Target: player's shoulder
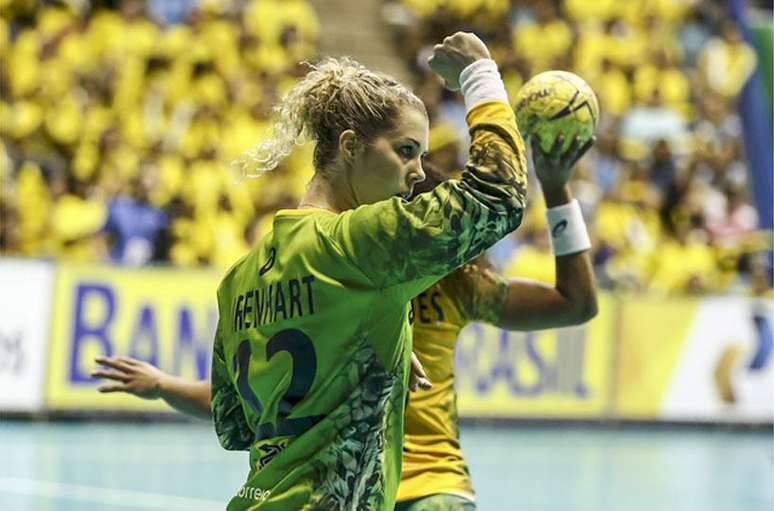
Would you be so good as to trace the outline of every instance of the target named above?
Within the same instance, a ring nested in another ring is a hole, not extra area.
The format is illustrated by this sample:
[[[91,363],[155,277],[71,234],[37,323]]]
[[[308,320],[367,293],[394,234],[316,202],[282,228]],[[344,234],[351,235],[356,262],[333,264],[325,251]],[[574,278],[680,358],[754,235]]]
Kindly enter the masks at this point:
[[[462,266],[441,280],[438,285],[442,292],[456,308],[462,321],[466,322],[480,320],[494,321],[501,300],[505,282],[502,276],[497,273],[486,257],[482,256],[476,260]]]
[[[247,261],[254,257],[255,246],[253,246],[250,251],[249,251],[230,266],[220,281],[217,291],[218,297],[223,297],[230,294],[232,284],[242,270],[245,266]]]
[[[263,267],[269,260],[272,265],[276,254],[274,248],[275,230],[274,228],[253,244],[249,250],[228,268],[221,280],[218,289],[218,296],[224,296],[229,295],[234,282],[244,282],[253,278],[260,273],[263,274]]]
[[[337,213],[323,209],[315,208],[307,208],[303,209],[287,209],[278,211],[273,220],[273,232],[278,234],[279,238],[285,241],[292,241],[299,244],[315,244],[318,237],[329,235],[330,227],[345,213]]]

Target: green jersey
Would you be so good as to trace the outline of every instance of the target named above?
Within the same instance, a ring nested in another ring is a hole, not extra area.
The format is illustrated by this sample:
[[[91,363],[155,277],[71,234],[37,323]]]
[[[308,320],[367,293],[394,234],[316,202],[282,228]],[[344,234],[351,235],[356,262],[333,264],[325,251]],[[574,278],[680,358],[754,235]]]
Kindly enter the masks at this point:
[[[318,209],[286,210],[276,213],[272,231],[228,271],[218,290],[219,320],[213,355],[212,403],[215,426],[220,443],[225,449],[250,450],[250,472],[227,509],[294,510],[392,510],[400,476],[403,422],[411,354],[410,300],[454,269],[471,260],[519,225],[525,203],[526,167],[523,147],[510,106],[493,100],[474,107],[467,116],[472,138],[470,159],[461,179],[449,181],[409,202],[394,198],[338,214]]]

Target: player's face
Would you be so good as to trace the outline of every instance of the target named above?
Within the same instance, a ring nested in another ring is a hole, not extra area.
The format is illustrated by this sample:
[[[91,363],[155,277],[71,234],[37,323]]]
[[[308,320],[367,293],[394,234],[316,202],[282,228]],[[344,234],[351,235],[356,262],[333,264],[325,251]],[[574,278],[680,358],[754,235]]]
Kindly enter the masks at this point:
[[[365,147],[353,166],[353,172],[351,182],[355,196],[360,204],[369,204],[398,195],[408,199],[415,184],[424,180],[425,176],[422,166],[422,157],[427,153],[429,125],[427,117],[424,112],[414,107],[407,106],[402,110],[394,129],[377,137]]]

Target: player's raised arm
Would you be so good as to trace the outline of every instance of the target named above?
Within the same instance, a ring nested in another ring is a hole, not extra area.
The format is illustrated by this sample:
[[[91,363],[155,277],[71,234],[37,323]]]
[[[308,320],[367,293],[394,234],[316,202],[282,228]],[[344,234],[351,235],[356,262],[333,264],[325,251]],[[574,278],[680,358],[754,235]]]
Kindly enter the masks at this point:
[[[473,34],[457,33],[436,46],[429,63],[451,88],[460,87],[464,95],[471,134],[470,158],[460,180],[450,180],[408,202],[396,198],[361,207],[340,216],[331,230],[334,239],[340,242],[343,251],[381,288],[410,283],[405,289],[409,298],[437,279],[477,256],[520,224],[525,203],[527,172],[524,150],[500,75],[484,44]]]
[[[463,307],[472,312],[471,319],[487,322],[509,330],[536,330],[580,324],[594,317],[597,312],[596,286],[588,250],[591,246],[579,205],[572,197],[567,185],[575,163],[592,145],[593,139],[584,144],[576,139],[565,153],[561,152],[563,140],[560,136],[549,153],[544,152],[533,139],[532,155],[548,209],[546,213],[553,251],[555,255],[556,281],[554,286],[519,278],[506,279],[479,265],[471,265],[462,277],[469,281],[468,288],[475,291],[460,295]]]

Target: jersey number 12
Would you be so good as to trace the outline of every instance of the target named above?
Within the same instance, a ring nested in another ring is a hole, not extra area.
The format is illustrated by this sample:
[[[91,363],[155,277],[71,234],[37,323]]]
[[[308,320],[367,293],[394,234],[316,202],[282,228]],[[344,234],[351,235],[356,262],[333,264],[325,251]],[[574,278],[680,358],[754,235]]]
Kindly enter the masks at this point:
[[[292,372],[290,384],[280,400],[276,421],[259,424],[256,433],[256,441],[279,436],[296,436],[302,434],[322,419],[324,415],[314,415],[290,418],[293,407],[303,400],[314,382],[317,367],[316,354],[311,338],[298,329],[288,329],[277,333],[269,339],[266,348],[266,358],[268,362],[278,353],[284,351],[290,354],[292,361]],[[234,368],[237,373],[237,385],[239,393],[259,418],[262,414],[265,407],[249,385],[248,378],[249,363],[252,355],[250,342],[247,338],[240,342],[233,360]]]

